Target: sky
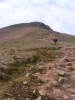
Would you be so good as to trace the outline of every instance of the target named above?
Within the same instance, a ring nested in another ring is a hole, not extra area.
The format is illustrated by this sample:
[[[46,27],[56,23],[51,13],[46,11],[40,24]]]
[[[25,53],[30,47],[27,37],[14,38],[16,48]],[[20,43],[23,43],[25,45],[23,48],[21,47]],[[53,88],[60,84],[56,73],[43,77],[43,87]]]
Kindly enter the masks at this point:
[[[66,33],[70,34],[75,35],[75,0],[0,0],[0,28],[11,25],[21,23],[33,22],[35,21],[42,22],[48,25],[54,30],[59,32]]]

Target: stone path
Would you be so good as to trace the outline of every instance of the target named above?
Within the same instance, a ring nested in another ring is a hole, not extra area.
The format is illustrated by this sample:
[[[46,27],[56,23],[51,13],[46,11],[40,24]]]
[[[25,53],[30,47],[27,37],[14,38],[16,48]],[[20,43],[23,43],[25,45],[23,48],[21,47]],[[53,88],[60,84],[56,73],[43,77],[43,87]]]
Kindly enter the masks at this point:
[[[45,74],[39,74],[38,77],[39,78],[44,81],[44,84],[40,86],[38,86],[39,91],[41,95],[48,95],[52,97],[56,98],[56,100],[75,100],[75,46],[66,47],[65,45],[65,47],[61,49],[63,54],[65,55],[60,59],[60,58],[56,60],[57,61],[51,63],[51,62],[48,63],[42,66],[45,66],[47,70]],[[40,100],[39,98],[38,100]]]
[[[61,58],[56,59],[56,60],[51,62],[51,61],[47,63],[39,65],[36,66],[40,68],[45,68],[45,73],[38,73],[40,72],[35,73],[35,75],[33,76],[35,76],[39,77],[37,78],[43,81],[43,84],[39,85],[36,86],[38,87],[34,87],[38,89],[41,96],[44,95],[42,96],[46,96],[46,95],[52,98],[56,98],[53,100],[75,100],[75,46],[65,46],[63,47],[62,47],[60,51],[63,53],[63,57]],[[36,100],[50,100],[48,99],[43,99],[39,96]],[[29,100],[28,98],[25,100]]]

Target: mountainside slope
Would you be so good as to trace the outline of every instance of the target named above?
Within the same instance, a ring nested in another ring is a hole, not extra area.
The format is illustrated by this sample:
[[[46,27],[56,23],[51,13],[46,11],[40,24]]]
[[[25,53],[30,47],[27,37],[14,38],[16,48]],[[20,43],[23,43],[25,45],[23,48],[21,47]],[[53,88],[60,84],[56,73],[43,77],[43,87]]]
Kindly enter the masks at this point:
[[[41,29],[43,32],[43,36],[44,34],[48,35],[54,33],[54,35],[56,35],[59,39],[60,41],[69,42],[70,41],[71,42],[75,42],[75,36],[68,35],[66,34],[61,33],[63,34],[61,34],[58,32],[53,31],[49,26],[44,24],[40,22],[34,22],[30,23],[24,23],[12,25],[4,28],[0,29],[0,43],[4,43],[2,42],[7,41],[20,38],[25,37],[25,35],[29,34],[33,34],[31,33],[35,32],[35,36],[36,35],[40,35],[38,34],[36,34],[37,30],[38,32],[39,33],[41,34]]]
[[[50,39],[52,39],[51,36],[55,37],[55,36],[57,37],[59,41],[58,43],[60,46],[61,42],[64,46],[64,43],[75,43],[75,37],[73,36],[72,36],[65,34],[61,34],[57,32],[54,31],[46,25],[42,23],[38,22],[32,22],[34,23],[30,23],[22,24],[14,25],[4,28],[0,30],[0,44],[1,42],[0,47],[0,67],[3,68],[1,67],[6,67],[8,63],[12,62],[14,59],[14,55],[17,58],[25,58],[34,54],[34,52],[32,51],[27,51],[28,49],[32,49],[44,47],[49,47],[53,45],[53,41]]]
[[[42,29],[49,30],[51,33],[52,29],[51,29],[46,25],[42,23],[38,22],[33,22],[31,23],[27,23],[23,24],[25,23],[13,25],[0,29],[0,42],[7,41],[13,39],[21,38],[22,37],[26,34],[31,33],[35,30],[37,31],[38,28],[38,30]]]
[[[43,99],[40,99],[41,100],[65,100],[65,98],[70,98],[67,100],[71,100],[72,97],[75,92],[74,92],[73,88],[75,88],[74,83],[75,85],[74,76],[75,78],[74,74],[75,66],[74,68],[75,62],[74,63],[75,57],[75,37],[70,35],[64,34],[59,33],[54,31],[46,25],[42,23],[37,22],[33,22],[33,23],[22,24],[14,25],[4,28],[0,29],[0,100],[4,100],[4,97],[6,100],[9,98],[11,98],[15,100],[26,100],[24,99],[29,98],[29,100],[39,100],[40,97],[39,98],[39,94]],[[55,37],[57,37],[59,41],[58,42],[56,46],[54,44],[52,40]],[[70,84],[70,90],[66,89],[66,92],[64,88],[64,87],[68,87]],[[67,75],[69,71],[69,76],[65,75],[62,71],[66,71]],[[67,81],[65,78],[69,78],[70,76],[72,79],[71,81],[71,79]],[[69,82],[67,86],[66,85],[63,81],[65,80],[65,82]],[[37,93],[39,89],[39,92],[41,93],[38,93]],[[60,74],[62,75],[58,75],[58,73]],[[67,58],[71,57],[70,58],[70,59]],[[73,94],[72,92],[73,89]],[[68,92],[70,91],[71,93]],[[73,78],[72,76],[73,74]],[[58,95],[59,93],[59,97]]]

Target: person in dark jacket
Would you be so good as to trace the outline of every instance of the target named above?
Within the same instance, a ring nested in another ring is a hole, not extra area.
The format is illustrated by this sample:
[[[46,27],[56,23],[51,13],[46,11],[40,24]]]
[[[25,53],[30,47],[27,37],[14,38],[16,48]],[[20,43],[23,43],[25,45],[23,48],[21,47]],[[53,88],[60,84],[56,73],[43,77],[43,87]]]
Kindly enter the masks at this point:
[[[58,40],[57,38],[54,38],[53,41],[55,45],[57,45],[55,44],[59,41]]]

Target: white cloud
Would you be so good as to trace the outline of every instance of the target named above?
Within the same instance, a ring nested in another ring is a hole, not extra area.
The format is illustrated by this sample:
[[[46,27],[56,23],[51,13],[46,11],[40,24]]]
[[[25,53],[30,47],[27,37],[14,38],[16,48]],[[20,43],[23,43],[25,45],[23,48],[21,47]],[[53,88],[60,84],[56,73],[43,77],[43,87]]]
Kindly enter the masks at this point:
[[[74,27],[75,21],[75,0],[70,0],[72,1],[68,0],[39,0],[41,1],[37,0],[4,0],[0,2],[0,27],[2,27],[18,23],[22,23],[34,21],[41,21],[51,26],[54,30],[66,33],[67,31],[67,33],[75,35],[75,25]]]

